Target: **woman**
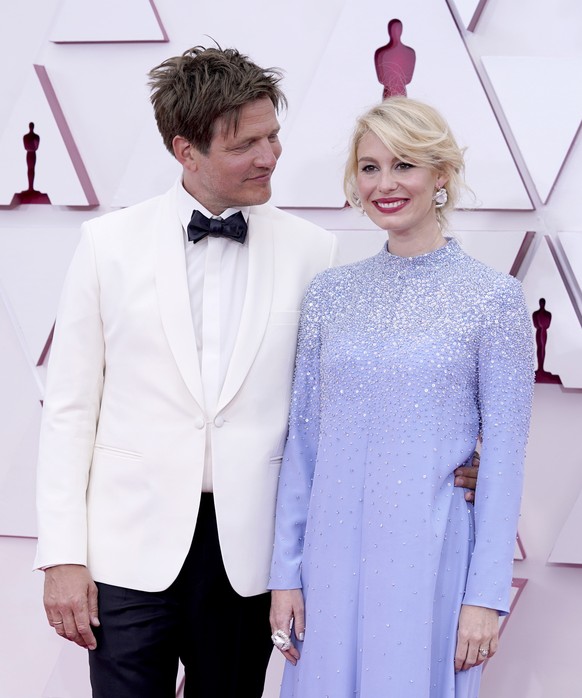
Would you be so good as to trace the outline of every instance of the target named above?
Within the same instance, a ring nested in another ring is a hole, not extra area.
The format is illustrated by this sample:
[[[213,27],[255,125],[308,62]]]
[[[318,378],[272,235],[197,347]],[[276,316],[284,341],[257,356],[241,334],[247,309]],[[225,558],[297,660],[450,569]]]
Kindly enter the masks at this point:
[[[321,273],[309,287],[302,309],[289,433],[279,484],[275,545],[271,573],[273,642],[287,657],[281,696],[299,698],[476,697],[483,661],[497,651],[499,615],[508,613],[512,566],[533,385],[532,327],[519,282],[468,257],[454,240],[444,236],[445,212],[454,206],[462,180],[463,156],[444,120],[434,109],[411,99],[394,96],[368,112],[357,122],[345,175],[346,196],[388,234],[388,244],[376,257]],[[480,476],[474,509],[453,486],[453,471],[470,456],[477,438],[482,437]]]

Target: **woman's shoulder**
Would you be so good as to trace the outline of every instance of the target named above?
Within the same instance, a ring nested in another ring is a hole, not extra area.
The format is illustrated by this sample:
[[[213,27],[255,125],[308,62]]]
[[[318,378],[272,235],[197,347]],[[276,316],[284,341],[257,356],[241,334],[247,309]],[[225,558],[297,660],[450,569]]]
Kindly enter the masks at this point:
[[[522,286],[520,281],[515,277],[508,273],[496,269],[464,252],[462,253],[461,263],[463,267],[463,277],[467,282],[480,287],[482,292],[496,296],[514,296],[522,293]]]
[[[370,265],[374,257],[371,257],[349,263],[337,265],[326,269],[318,273],[315,277],[312,283],[322,286],[328,285],[348,283],[362,276]]]
[[[314,305],[322,305],[329,307],[348,302],[354,295],[359,293],[362,284],[365,284],[367,279],[366,270],[370,263],[368,258],[347,264],[341,264],[321,271],[313,278],[306,291],[304,302]]]

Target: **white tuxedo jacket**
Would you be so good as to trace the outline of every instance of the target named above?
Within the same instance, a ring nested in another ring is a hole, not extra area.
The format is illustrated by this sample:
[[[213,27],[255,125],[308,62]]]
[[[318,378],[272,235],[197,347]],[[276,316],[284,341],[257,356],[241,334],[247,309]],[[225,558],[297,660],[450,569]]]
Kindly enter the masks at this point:
[[[335,236],[301,219],[267,205],[251,207],[249,218],[249,265],[247,290],[237,340],[215,413],[205,408],[189,299],[182,231],[173,189],[167,194],[84,223],[80,242],[66,278],[51,351],[43,411],[37,485],[39,540],[36,567],[67,563],[86,564],[96,580],[129,588],[153,591],[165,589],[175,580],[190,546],[197,517],[207,440],[211,440],[215,505],[223,560],[233,588],[244,597],[266,591],[272,549],[276,490],[287,422],[300,302],[311,277],[335,261]]]

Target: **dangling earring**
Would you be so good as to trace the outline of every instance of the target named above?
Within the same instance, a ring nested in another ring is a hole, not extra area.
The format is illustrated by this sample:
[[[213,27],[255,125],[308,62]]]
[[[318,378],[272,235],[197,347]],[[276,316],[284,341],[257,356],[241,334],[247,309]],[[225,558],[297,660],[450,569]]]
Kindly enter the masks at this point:
[[[356,207],[360,208],[361,206],[361,201],[360,197],[356,194],[354,194],[352,198],[352,200]]]
[[[445,187],[440,187],[435,193],[432,198],[435,203],[435,208],[441,208],[447,203],[448,199],[448,193]]]

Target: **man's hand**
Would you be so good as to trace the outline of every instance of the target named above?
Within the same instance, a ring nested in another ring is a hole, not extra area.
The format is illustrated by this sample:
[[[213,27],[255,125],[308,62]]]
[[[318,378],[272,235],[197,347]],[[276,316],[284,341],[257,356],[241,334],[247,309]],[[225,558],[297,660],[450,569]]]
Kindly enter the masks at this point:
[[[476,451],[474,451],[472,459],[472,466],[464,465],[457,468],[454,472],[455,476],[454,485],[470,489],[471,491],[465,493],[465,499],[469,502],[474,502],[475,494],[474,490],[476,489],[478,474],[478,469],[480,461],[480,454]]]
[[[87,649],[95,649],[97,645],[91,626],[95,627],[99,626],[97,597],[98,591],[86,567],[81,565],[58,565],[45,569],[44,600],[44,605],[49,623],[59,635]]]

